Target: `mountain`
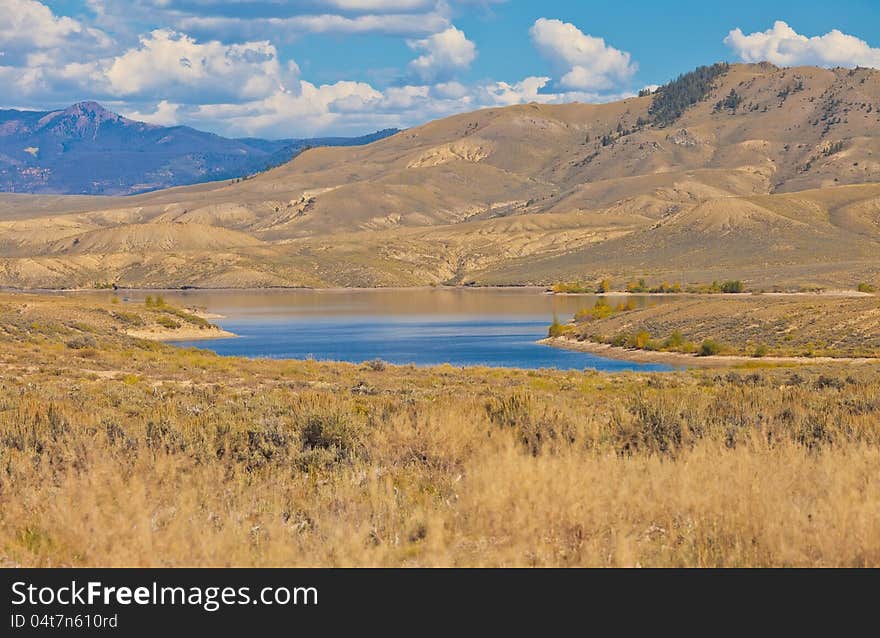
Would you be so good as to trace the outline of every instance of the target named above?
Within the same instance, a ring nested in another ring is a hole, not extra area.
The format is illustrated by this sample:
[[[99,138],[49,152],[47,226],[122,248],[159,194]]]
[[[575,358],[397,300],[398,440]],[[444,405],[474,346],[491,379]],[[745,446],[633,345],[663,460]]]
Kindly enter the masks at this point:
[[[60,111],[45,112],[0,110],[0,191],[21,193],[123,195],[150,191],[180,185],[242,177],[288,161],[307,147],[365,144],[397,132],[396,130],[382,131],[359,138],[323,138],[304,140],[229,139],[183,126],[165,127],[133,121],[111,112],[94,102],[82,102]]]
[[[750,287],[853,286],[880,279],[880,74],[871,69],[780,68],[764,63],[700,67],[653,92],[610,104],[522,105],[481,110],[436,121],[360,147],[316,147],[273,169],[250,178],[166,190],[125,198],[0,196],[0,285],[65,287],[107,282],[125,286],[366,286],[452,284],[538,284],[609,277],[618,283],[634,278],[698,283],[730,278],[744,279]],[[216,232],[208,250],[202,234]]]

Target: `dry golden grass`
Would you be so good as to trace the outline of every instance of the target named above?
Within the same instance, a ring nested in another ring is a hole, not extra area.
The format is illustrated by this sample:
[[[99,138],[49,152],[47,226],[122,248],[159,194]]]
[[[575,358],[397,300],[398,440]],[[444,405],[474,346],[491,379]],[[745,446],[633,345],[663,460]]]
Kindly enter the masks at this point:
[[[30,300],[6,298],[0,314],[0,563],[16,565],[347,565],[654,566],[880,565],[880,368],[760,368],[718,372],[604,375],[597,373],[406,367],[230,359],[134,339],[93,326],[96,344],[89,352],[66,346],[71,328],[43,307],[44,319],[33,328],[20,328],[17,306]]]

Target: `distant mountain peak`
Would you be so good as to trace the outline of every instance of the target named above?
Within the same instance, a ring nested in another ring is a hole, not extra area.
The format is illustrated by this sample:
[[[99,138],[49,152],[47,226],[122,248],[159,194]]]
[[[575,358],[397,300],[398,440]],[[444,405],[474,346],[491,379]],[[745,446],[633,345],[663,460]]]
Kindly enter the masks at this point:
[[[91,101],[85,101],[76,103],[65,109],[61,112],[61,116],[85,118],[99,124],[106,121],[123,122],[132,122],[131,121],[107,109],[97,102]]]
[[[14,192],[122,195],[186,184],[243,177],[257,173],[286,162],[310,146],[364,144],[383,138],[396,131],[383,131],[356,138],[334,138],[270,140],[252,139],[234,140],[184,126],[168,127],[131,120],[112,111],[95,101],[80,101],[65,108],[48,111],[0,110],[0,192]]]

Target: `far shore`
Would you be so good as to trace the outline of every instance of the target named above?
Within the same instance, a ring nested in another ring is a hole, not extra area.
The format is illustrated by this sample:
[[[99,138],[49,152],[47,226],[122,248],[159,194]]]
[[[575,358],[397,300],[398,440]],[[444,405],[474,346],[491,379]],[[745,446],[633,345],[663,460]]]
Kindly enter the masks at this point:
[[[519,291],[540,292],[551,296],[572,297],[656,297],[660,298],[675,297],[711,298],[797,297],[866,297],[877,296],[876,293],[863,292],[851,289],[833,289],[814,291],[760,291],[736,293],[662,292],[645,292],[611,291],[603,293],[595,292],[555,292],[548,286],[519,284],[478,286],[458,285],[441,285],[369,287],[332,287],[320,288],[291,286],[239,287],[131,288],[21,288],[0,286],[0,292],[30,294],[101,293],[119,294],[132,293],[235,293],[273,292],[301,292],[334,293],[416,291],[428,290]]]
[[[723,355],[701,356],[683,353],[629,349],[590,341],[581,341],[560,337],[550,338],[548,337],[537,342],[549,346],[589,353],[608,358],[640,363],[659,363],[675,366],[698,367],[726,367],[737,366],[749,363],[796,364],[842,363],[849,364],[880,364],[880,358],[826,357],[811,357],[777,356],[754,357],[735,355]]]

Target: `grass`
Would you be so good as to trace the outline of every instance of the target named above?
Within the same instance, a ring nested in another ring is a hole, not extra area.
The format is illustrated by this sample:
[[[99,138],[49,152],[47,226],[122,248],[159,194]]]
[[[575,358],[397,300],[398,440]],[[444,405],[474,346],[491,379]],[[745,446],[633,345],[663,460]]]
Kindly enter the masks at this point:
[[[759,367],[722,373],[702,371],[661,374],[438,368],[236,359],[129,338],[106,323],[100,306],[82,308],[76,320],[91,325],[92,356],[64,344],[70,337],[48,300],[44,306],[30,298],[0,301],[0,563],[7,565],[85,565],[572,566],[880,566],[880,368],[874,366]]]

